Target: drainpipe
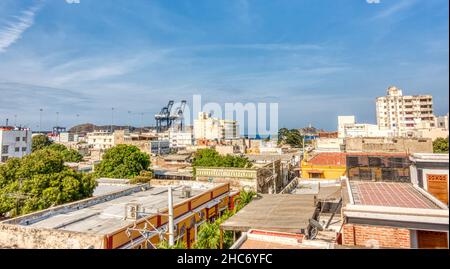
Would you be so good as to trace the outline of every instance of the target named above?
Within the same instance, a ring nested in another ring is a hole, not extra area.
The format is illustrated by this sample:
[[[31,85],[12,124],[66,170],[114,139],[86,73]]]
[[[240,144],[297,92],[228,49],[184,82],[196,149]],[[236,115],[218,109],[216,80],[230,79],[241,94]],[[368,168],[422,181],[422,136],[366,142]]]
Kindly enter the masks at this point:
[[[168,188],[168,213],[169,211],[168,221],[169,229],[168,227],[169,235],[169,246],[174,246],[174,224],[173,205],[173,199],[172,188],[170,185]]]

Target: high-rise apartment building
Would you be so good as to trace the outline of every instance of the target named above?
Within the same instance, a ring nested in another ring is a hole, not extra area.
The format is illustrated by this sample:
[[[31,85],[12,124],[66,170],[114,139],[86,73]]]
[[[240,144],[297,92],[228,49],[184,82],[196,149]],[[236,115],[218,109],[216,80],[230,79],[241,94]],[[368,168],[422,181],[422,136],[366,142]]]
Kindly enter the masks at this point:
[[[399,133],[423,126],[435,127],[435,121],[433,113],[433,103],[431,95],[404,96],[401,90],[394,86],[390,86],[387,91],[387,96],[379,97],[376,100],[377,123],[381,131],[382,130],[391,129]]]

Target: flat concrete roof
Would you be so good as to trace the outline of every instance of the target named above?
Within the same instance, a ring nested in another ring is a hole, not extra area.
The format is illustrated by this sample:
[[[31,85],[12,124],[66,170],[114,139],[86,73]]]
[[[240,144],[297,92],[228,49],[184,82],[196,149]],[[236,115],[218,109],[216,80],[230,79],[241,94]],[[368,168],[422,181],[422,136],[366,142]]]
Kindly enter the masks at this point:
[[[117,192],[133,188],[134,187],[133,185],[125,184],[102,183],[101,183],[100,182],[94,190],[93,195],[95,197],[105,195],[111,193]]]
[[[313,217],[316,209],[315,202],[315,195],[270,194],[262,194],[242,209],[236,214],[220,225],[225,230],[241,231],[245,232],[251,229],[257,229],[281,232],[300,233],[309,226],[309,219]]]
[[[426,153],[415,153],[410,156],[410,160],[418,162],[441,162],[448,163],[449,161],[449,155],[447,154]]]
[[[30,227],[52,229],[88,233],[99,235],[105,235],[132,224],[135,221],[131,219],[125,219],[125,208],[128,203],[135,203],[141,205],[140,212],[151,214],[155,214],[160,210],[167,208],[167,187],[157,186],[151,186],[148,190],[143,190],[124,195],[77,210],[76,208],[71,210],[48,213],[44,213],[38,218],[34,215],[30,222]],[[184,198],[181,195],[183,185],[173,188],[174,205],[191,198]],[[202,193],[209,188],[191,185],[191,197],[193,197]],[[26,223],[26,218],[19,223]]]

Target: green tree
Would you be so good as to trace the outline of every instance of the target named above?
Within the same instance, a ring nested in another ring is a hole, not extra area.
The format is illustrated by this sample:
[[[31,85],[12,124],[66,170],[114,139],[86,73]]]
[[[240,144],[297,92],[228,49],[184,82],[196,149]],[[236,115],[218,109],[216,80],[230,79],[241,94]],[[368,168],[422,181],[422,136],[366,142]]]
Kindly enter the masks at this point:
[[[289,145],[292,147],[296,147],[298,148],[303,146],[303,137],[298,129],[293,129],[289,130],[285,128],[281,128],[278,133],[278,144],[281,145]]]
[[[119,145],[114,147],[107,150],[104,154],[102,160],[99,164],[95,166],[95,177],[97,178],[101,177],[118,178],[132,178],[139,175],[143,171],[148,170],[150,163],[150,159],[149,155],[140,151],[136,146],[126,145]]]
[[[208,149],[201,149],[196,152],[194,156],[193,163],[193,167],[227,167],[244,168],[248,168],[252,167],[252,164],[247,158],[233,155],[229,155],[223,156],[219,154],[216,150],[207,148]]]
[[[446,138],[438,138],[434,141],[433,142],[433,149],[434,153],[449,153],[449,139],[448,137]]]
[[[174,245],[173,246],[169,246],[169,244],[167,240],[161,240],[157,246],[157,249],[186,249],[186,246],[184,242],[180,240],[176,241]]]
[[[53,142],[45,135],[37,135],[32,138],[32,152],[43,149],[44,148],[50,146]]]
[[[61,144],[54,143],[49,146],[45,148],[59,152],[61,154],[64,161],[65,162],[79,162],[83,160],[83,157],[78,151],[73,149],[69,149],[65,146]]]
[[[238,197],[236,198],[235,199],[235,203],[237,203],[237,205],[235,209],[235,212],[239,211],[241,209],[251,202],[257,194],[255,192],[251,191],[244,191],[244,190],[240,192]]]
[[[289,130],[286,128],[281,128],[280,130],[279,128],[278,135],[278,144],[280,144],[284,143],[284,142],[286,138],[289,133]]]
[[[42,149],[20,159],[9,159],[5,165],[0,166],[0,215],[6,215],[15,216],[25,214],[50,207],[86,198],[91,196],[96,186],[96,182],[91,175],[79,173],[65,166],[61,154],[54,150],[46,149]]]
[[[150,182],[153,178],[153,172],[151,171],[141,171],[139,175],[134,177],[134,178],[130,180],[130,183],[133,184],[146,183],[150,183]]]

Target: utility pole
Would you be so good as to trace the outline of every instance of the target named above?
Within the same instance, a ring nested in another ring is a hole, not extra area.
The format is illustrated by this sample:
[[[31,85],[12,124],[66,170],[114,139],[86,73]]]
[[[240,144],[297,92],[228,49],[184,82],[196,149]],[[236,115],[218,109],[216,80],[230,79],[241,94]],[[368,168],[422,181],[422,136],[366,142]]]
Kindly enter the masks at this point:
[[[173,198],[172,188],[170,185],[168,188],[168,214],[169,212],[168,219],[168,223],[169,241],[169,245],[170,247],[174,246],[174,225]]]
[[[128,123],[129,127],[129,131],[131,132],[131,121],[132,123],[131,116],[132,112],[130,111],[128,111],[128,116],[129,120],[128,118],[129,123],[128,121],[129,125]]]
[[[111,110],[111,123],[110,132],[113,133],[114,118],[114,107],[112,107]]]
[[[43,110],[44,109],[40,108],[40,114],[39,129],[39,133],[42,133],[42,114]]]

